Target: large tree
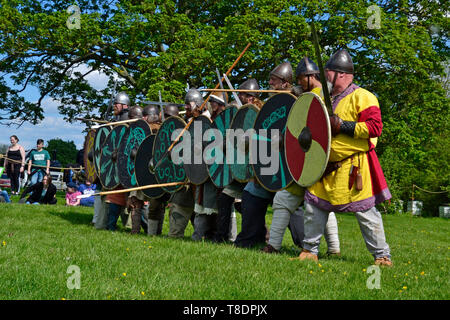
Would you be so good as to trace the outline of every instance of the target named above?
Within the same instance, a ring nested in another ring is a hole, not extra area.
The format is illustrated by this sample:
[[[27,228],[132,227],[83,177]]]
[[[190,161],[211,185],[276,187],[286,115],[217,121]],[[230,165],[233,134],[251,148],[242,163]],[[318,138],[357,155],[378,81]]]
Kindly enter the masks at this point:
[[[52,160],[57,160],[63,167],[67,167],[67,165],[72,164],[76,162],[77,151],[75,143],[72,141],[64,141],[60,139],[52,139],[47,142],[46,150],[50,153]]]
[[[407,197],[406,188],[415,181],[435,191],[449,185],[448,155],[439,153],[448,141],[449,125],[449,105],[448,96],[438,78],[444,76],[443,64],[449,57],[448,40],[449,25],[446,1],[401,0],[397,1],[369,1],[241,0],[167,1],[163,0],[77,1],[81,12],[80,29],[69,28],[65,22],[74,15],[66,11],[73,1],[0,1],[0,73],[4,76],[0,81],[0,123],[38,122],[43,118],[42,101],[47,95],[61,102],[60,111],[70,122],[77,116],[95,117],[105,112],[116,76],[120,79],[119,88],[129,93],[136,103],[147,99],[156,100],[160,90],[165,101],[182,102],[187,82],[192,87],[212,87],[216,82],[215,68],[225,72],[248,42],[253,44],[234,70],[231,79],[235,85],[248,77],[255,77],[266,87],[269,73],[280,61],[289,60],[295,65],[305,55],[314,56],[309,30],[309,24],[313,17],[319,30],[324,61],[338,48],[348,48],[356,65],[356,82],[376,94],[379,98],[386,127],[378,145],[378,152],[390,183],[396,187],[394,194],[399,197]],[[102,71],[111,77],[107,89],[98,91],[85,80],[94,71]],[[41,95],[37,102],[28,100],[20,94],[29,86],[37,87]],[[83,74],[72,70],[80,65],[88,67]],[[427,171],[437,172],[430,183]]]

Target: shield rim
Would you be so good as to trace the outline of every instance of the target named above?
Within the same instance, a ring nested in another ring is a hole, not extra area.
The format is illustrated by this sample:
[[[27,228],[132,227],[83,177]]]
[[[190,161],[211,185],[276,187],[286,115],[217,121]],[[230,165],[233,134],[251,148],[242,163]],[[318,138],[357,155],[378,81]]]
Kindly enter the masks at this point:
[[[294,182],[301,187],[307,188],[319,181],[323,174],[326,168],[327,164],[329,160],[331,148],[331,127],[330,122],[328,116],[328,112],[324,102],[322,98],[317,94],[313,92],[303,92],[297,99],[294,103],[288,115],[288,120],[293,110],[295,105],[300,98],[306,95],[311,95],[318,100],[326,117],[327,121],[326,121],[328,137],[328,146],[326,152],[326,160],[321,171],[321,173],[317,180],[311,184],[307,185],[302,185],[295,180],[291,172],[291,168],[287,162],[289,172],[292,177]],[[286,150],[288,149],[284,147],[284,153],[287,160]],[[287,147],[286,140],[286,134],[284,137],[284,143]]]
[[[283,190],[289,187],[294,181],[294,180],[290,172],[291,171],[288,171],[291,178],[291,181],[285,186],[280,189],[276,189],[272,190],[263,185],[259,179],[255,169],[254,168],[254,164],[251,164],[252,168],[255,173],[254,177],[260,186],[264,188],[265,190],[273,193],[279,191]],[[285,94],[289,95],[293,97],[297,100],[296,96],[292,94],[287,92],[286,93],[282,92],[284,93],[278,93],[272,96],[267,100],[265,101],[263,105],[259,111],[257,118],[255,118],[255,121],[253,125],[253,128],[255,128],[255,125],[258,118],[259,114],[264,107],[265,104],[271,99],[276,96]],[[291,109],[295,102],[295,100],[291,107]],[[287,120],[288,116],[286,119],[286,123],[287,125]],[[283,150],[283,157],[285,152]],[[286,163],[287,165],[287,161],[286,159]],[[283,139],[284,141],[284,136]]]

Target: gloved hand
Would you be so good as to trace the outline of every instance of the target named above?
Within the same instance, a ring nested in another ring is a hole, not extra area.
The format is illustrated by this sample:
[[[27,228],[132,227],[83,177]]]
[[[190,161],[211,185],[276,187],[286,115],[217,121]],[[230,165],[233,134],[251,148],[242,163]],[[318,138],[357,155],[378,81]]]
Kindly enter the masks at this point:
[[[340,117],[335,114],[334,114],[328,119],[330,120],[331,130],[332,136],[335,136],[340,133],[340,129],[343,122],[343,121]]]

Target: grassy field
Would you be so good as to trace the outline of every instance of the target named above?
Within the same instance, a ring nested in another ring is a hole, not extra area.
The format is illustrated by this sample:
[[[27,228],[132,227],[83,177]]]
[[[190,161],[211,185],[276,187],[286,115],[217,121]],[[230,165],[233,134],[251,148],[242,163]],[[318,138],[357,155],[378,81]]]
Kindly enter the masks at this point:
[[[450,228],[448,220],[440,218],[421,218],[408,215],[383,215],[388,243],[391,247],[394,268],[380,268],[379,289],[369,289],[368,280],[373,275],[367,272],[373,261],[365,246],[356,220],[352,214],[337,214],[341,244],[342,256],[329,258],[325,255],[326,245],[324,240],[320,250],[319,263],[294,261],[288,259],[299,254],[299,249],[294,247],[289,231],[286,232],[281,255],[266,255],[255,249],[250,250],[234,248],[230,245],[219,245],[206,242],[193,242],[189,238],[193,231],[190,224],[187,230],[185,239],[170,239],[166,237],[168,228],[167,215],[162,236],[130,235],[128,230],[121,228],[116,232],[97,230],[90,225],[93,213],[93,208],[68,208],[62,205],[50,206],[38,206],[0,203],[0,299],[101,299],[178,299],[183,300],[200,299],[250,300],[357,299],[450,299],[449,272],[450,246],[449,242]],[[80,270],[80,289],[69,289],[74,274],[69,267],[76,265]],[[270,212],[266,217],[269,227],[272,216]]]

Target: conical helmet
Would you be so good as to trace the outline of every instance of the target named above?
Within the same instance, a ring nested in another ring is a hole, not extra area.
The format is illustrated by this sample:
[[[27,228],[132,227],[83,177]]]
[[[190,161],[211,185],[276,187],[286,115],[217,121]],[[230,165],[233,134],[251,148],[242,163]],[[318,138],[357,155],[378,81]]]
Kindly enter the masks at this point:
[[[117,93],[114,100],[114,104],[119,103],[119,104],[123,104],[129,106],[130,106],[130,99],[128,95],[124,92],[121,92]]]
[[[221,104],[226,105],[227,105],[228,97],[227,93],[225,92],[212,92],[210,96],[210,101],[215,101]],[[224,98],[224,94],[225,96],[225,101]]]
[[[187,93],[185,97],[185,103],[188,104],[191,102],[196,102],[194,103],[198,106],[201,106],[203,103],[203,99],[202,95],[199,90],[195,89],[196,88],[191,88]]]
[[[293,79],[293,70],[290,62],[283,62],[276,67],[270,72],[270,76],[275,76],[287,82],[292,83]]]
[[[164,115],[167,116],[178,116],[179,114],[179,108],[177,104],[169,104],[164,107]]]
[[[129,119],[139,119],[143,118],[143,111],[141,107],[139,106],[132,106],[134,107],[130,108],[128,115]]]
[[[255,79],[251,78],[242,83],[239,87],[240,90],[259,90],[260,88],[257,81]],[[261,93],[253,92],[246,92],[246,94],[256,97],[258,97],[260,94]]]
[[[311,59],[307,57],[304,57],[299,63],[297,66],[296,71],[296,75],[297,79],[300,75],[305,75],[305,76],[309,75],[318,74],[320,73],[318,66]]]
[[[343,49],[336,52],[332,55],[328,61],[325,66],[325,69],[340,72],[352,74],[354,73],[354,67],[352,59],[350,55],[347,50]]]

